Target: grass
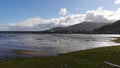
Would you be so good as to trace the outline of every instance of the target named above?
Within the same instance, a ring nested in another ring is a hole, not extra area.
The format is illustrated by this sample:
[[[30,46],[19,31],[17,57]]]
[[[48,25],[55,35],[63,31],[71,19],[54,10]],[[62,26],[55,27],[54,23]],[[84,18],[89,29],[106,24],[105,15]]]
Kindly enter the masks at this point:
[[[61,54],[57,56],[44,57],[40,57],[26,58],[16,58],[12,59],[0,60],[0,68],[109,68],[109,66],[103,62],[106,61],[111,62],[115,64],[120,65],[120,46],[109,46],[111,47],[106,47],[91,49],[85,50],[74,52],[69,53],[65,54]],[[120,38],[119,38],[113,41],[117,42],[120,42]],[[111,68],[113,68],[112,66]]]
[[[119,43],[120,43],[120,38],[119,37],[115,37],[118,39],[113,40],[114,42]]]

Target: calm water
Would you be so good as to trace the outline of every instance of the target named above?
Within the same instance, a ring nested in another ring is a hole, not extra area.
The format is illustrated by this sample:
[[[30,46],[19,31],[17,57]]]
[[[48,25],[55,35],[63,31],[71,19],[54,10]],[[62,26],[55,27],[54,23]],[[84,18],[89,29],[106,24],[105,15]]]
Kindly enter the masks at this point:
[[[40,34],[0,34],[0,57],[2,58],[6,56],[13,57],[17,56],[21,57],[36,56],[43,56],[52,55],[56,55],[60,53],[64,53],[68,52],[81,50],[93,48],[109,46],[118,45],[120,45],[111,41],[112,39],[113,41],[114,37],[120,37],[120,35],[104,34],[106,35],[102,34],[101,35],[97,34],[42,34],[44,35]]]

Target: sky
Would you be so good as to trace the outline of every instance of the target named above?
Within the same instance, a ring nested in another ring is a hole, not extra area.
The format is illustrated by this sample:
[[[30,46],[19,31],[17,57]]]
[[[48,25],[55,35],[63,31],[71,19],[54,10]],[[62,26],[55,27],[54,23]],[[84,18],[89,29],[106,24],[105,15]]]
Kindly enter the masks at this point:
[[[120,0],[0,0],[0,30],[19,30],[17,31],[26,30],[42,30],[49,29],[53,27],[63,26],[67,26],[83,22],[83,21],[98,22],[110,22],[115,21],[120,19]]]

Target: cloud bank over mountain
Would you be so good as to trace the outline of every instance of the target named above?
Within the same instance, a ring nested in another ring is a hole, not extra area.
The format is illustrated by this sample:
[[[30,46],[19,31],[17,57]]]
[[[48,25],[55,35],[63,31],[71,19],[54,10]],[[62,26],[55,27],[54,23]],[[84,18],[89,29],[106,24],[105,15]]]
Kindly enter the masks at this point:
[[[28,30],[26,31],[35,30],[44,30],[49,29],[53,27],[63,26],[67,26],[79,23],[86,21],[93,22],[112,22],[120,19],[120,8],[116,9],[118,10],[113,11],[104,9],[103,7],[100,7],[95,10],[89,10],[85,12],[87,13],[81,14],[71,14],[67,15],[65,14],[67,14],[67,10],[68,11],[66,8],[62,8],[60,12],[59,13],[59,14],[64,15],[65,15],[67,16],[60,17],[58,18],[44,19],[40,17],[30,18],[24,21],[16,22],[3,25],[2,25],[1,29],[2,28],[1,30],[9,30],[13,31],[15,30],[20,31],[24,31]]]

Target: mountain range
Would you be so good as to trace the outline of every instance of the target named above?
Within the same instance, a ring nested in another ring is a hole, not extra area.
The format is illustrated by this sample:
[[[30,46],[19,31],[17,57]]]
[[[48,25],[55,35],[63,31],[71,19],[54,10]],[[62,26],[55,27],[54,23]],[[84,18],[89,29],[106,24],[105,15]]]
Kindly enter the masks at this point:
[[[111,34],[109,33],[116,34],[120,34],[120,20],[116,21],[111,24],[106,25],[100,28],[94,30],[94,32],[101,33],[107,33]]]
[[[77,24],[65,27],[55,27],[48,30],[40,31],[0,31],[0,33],[60,33],[64,34],[65,33],[69,34],[74,33],[83,33],[84,35],[84,33],[88,34],[92,33],[93,34],[120,34],[120,20],[113,22],[108,22],[110,23],[106,22],[107,23],[103,22],[84,22]]]
[[[52,31],[50,32],[57,33],[96,33],[100,34],[98,33],[103,34],[112,34],[110,33],[115,34],[120,34],[120,20],[118,20],[118,21],[106,23],[104,22],[84,22],[77,24],[66,27],[56,27],[49,30],[47,31],[49,32]]]
[[[66,27],[55,27],[47,31],[49,32],[62,33],[80,33],[91,32],[96,29],[97,29],[105,25],[107,25],[111,23],[99,22],[83,22],[78,24],[77,24]]]

